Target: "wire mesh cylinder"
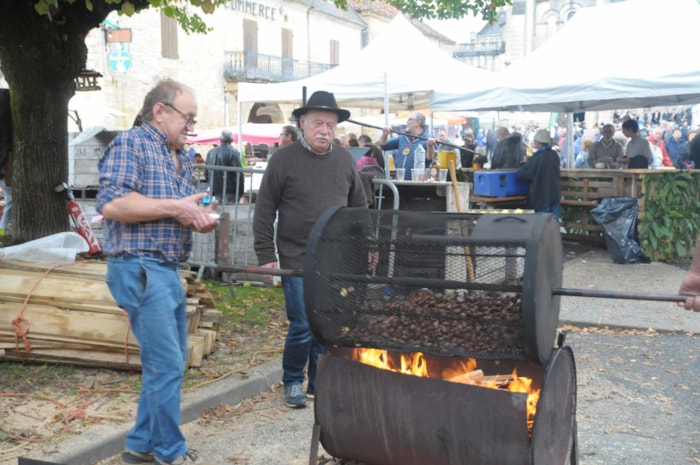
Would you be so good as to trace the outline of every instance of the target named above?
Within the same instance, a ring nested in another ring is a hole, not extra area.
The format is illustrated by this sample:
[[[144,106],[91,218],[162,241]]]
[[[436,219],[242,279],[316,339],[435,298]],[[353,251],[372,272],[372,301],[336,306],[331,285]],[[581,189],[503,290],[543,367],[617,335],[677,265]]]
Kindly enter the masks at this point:
[[[434,354],[467,356],[484,359],[521,359],[527,357],[544,362],[552,351],[558,317],[558,297],[552,295],[552,289],[561,285],[561,243],[557,223],[550,214],[486,215],[373,210],[344,208],[327,212],[316,224],[309,241],[304,269],[305,292],[308,317],[315,335],[327,346],[376,347],[408,352],[421,351]]]

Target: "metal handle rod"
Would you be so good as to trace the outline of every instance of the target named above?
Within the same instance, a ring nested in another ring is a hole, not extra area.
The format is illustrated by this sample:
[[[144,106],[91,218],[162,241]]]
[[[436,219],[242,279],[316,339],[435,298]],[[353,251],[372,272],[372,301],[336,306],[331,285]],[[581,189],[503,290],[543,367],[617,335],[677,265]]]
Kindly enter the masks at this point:
[[[460,150],[464,150],[472,153],[477,154],[477,152],[462,146],[455,145],[447,142],[437,141],[436,139],[436,144],[444,145],[455,148]],[[345,121],[349,123],[381,130],[385,128],[350,119],[349,119]],[[395,130],[392,129],[392,132],[400,135],[404,135],[408,137],[412,137],[417,139],[426,140],[426,141],[430,138],[420,136],[416,136],[411,134]]]
[[[563,288],[556,288],[552,290],[554,295],[584,297],[635,300],[661,301],[674,302],[685,302],[687,298],[694,297],[690,295],[649,293],[629,291],[617,291],[599,290],[585,289]]]
[[[470,283],[466,283],[459,281],[451,281],[431,279],[406,277],[400,278],[380,278],[356,275],[348,275],[334,274],[333,279],[353,280],[359,282],[409,285],[427,287],[431,285],[438,287],[453,287],[458,288],[513,292],[520,289],[501,285]],[[554,288],[551,294],[562,296],[636,300],[675,302],[684,302],[693,295],[648,293],[631,291],[619,291],[565,288]],[[276,269],[260,267],[250,267],[230,265],[217,265],[215,270],[223,272],[239,272],[286,277],[303,277],[303,270]]]
[[[231,265],[216,265],[215,270],[222,272],[243,272],[245,273],[278,276],[283,277],[303,277],[303,270],[295,270],[272,268],[258,267],[248,266],[250,267]]]

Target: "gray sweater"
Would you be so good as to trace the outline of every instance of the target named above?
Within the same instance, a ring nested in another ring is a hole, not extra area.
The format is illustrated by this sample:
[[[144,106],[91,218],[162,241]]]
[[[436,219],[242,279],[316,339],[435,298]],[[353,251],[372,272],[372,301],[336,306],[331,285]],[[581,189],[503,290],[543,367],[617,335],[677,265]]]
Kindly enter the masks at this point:
[[[278,212],[277,245],[280,267],[285,269],[300,270],[303,266],[307,241],[311,229],[320,215],[330,208],[338,206],[367,207],[366,199],[352,153],[334,144],[329,154],[317,155],[304,148],[300,140],[277,151],[270,160],[262,179],[256,201],[253,228],[255,237],[254,246],[259,266],[276,261],[274,237],[274,223]]]

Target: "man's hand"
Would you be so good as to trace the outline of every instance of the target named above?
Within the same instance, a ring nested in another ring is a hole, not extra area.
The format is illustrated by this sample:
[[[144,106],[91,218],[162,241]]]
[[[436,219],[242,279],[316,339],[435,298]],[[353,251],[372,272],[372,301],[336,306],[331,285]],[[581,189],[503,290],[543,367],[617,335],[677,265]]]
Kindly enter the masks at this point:
[[[259,266],[262,268],[276,269],[280,269],[279,268],[278,262],[270,262]],[[273,275],[263,275],[264,279],[270,284],[273,280]]]
[[[198,203],[209,194],[202,192],[177,200],[175,219],[182,225],[190,228],[199,233],[207,233],[214,229],[217,225],[217,220],[209,215],[216,212],[217,202],[213,202],[203,209]]]
[[[679,292],[682,295],[692,295],[686,301],[677,303],[677,305],[682,307],[688,310],[692,310],[696,312],[700,312],[700,271],[691,267],[691,268],[683,279]]]
[[[392,132],[392,128],[389,126],[387,126],[383,128],[382,133],[380,137],[380,142],[379,140],[380,145],[384,145],[387,141]]]
[[[428,138],[426,142],[427,150],[427,158],[428,160],[432,160],[434,156],[435,147],[436,139],[434,138]]]

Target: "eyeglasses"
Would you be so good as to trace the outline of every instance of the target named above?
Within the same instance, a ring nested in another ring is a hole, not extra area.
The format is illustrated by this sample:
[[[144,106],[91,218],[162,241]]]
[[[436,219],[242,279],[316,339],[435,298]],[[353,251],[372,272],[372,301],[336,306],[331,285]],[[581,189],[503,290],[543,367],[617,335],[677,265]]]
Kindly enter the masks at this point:
[[[173,105],[169,103],[164,102],[160,102],[164,105],[170,108],[180,114],[185,120],[186,127],[194,127],[197,123],[197,122],[194,118],[189,116],[180,110],[178,109]]]

